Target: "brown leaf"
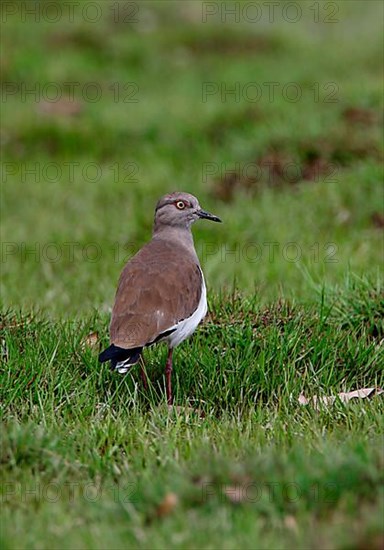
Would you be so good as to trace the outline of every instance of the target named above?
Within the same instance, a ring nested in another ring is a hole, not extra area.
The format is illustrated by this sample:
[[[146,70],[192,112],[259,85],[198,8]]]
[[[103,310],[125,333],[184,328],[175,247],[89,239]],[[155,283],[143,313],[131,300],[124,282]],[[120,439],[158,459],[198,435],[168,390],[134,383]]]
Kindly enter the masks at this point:
[[[379,395],[384,393],[384,389],[374,388],[366,388],[353,391],[349,392],[342,392],[334,396],[315,396],[309,399],[302,394],[299,396],[298,400],[301,405],[307,405],[312,404],[315,410],[319,410],[322,405],[332,405],[338,398],[342,403],[347,403],[353,399],[362,399],[369,398],[375,395]]]
[[[299,398],[298,399],[299,404],[304,405],[308,405],[310,401],[310,400],[306,398],[303,394],[300,394]]]
[[[347,107],[342,114],[344,119],[348,122],[354,124],[358,123],[359,124],[370,125],[375,123],[378,119],[376,112],[370,109],[363,108],[357,107]]]
[[[96,349],[98,349],[100,345],[99,336],[99,332],[95,331],[86,336],[86,337],[82,339],[81,344],[81,349],[84,350],[87,348]]]
[[[373,212],[373,214],[371,216],[371,220],[375,227],[380,229],[384,228],[384,215],[380,212]]]
[[[156,516],[159,517],[163,517],[168,515],[173,512],[176,507],[177,506],[179,501],[177,495],[174,493],[170,492],[165,495],[163,500],[162,501],[158,506],[156,510]]]

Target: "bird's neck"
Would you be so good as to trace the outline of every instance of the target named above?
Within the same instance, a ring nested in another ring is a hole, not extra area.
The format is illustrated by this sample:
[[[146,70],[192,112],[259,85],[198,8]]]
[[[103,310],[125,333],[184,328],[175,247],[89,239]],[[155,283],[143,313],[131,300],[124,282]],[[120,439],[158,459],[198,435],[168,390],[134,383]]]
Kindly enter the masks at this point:
[[[166,225],[158,227],[155,224],[153,232],[153,239],[160,239],[168,241],[176,242],[187,247],[192,249],[194,252],[194,243],[192,233],[190,227],[177,227]]]

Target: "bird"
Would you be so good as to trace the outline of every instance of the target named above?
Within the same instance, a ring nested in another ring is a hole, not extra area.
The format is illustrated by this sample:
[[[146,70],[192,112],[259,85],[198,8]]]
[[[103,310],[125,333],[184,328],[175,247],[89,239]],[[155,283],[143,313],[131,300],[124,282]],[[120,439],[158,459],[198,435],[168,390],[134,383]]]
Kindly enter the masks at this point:
[[[207,313],[207,301],[205,280],[195,248],[191,228],[193,223],[200,219],[221,222],[220,218],[202,209],[197,198],[187,192],[174,192],[162,196],[156,204],[152,238],[126,264],[120,276],[116,293],[110,324],[110,345],[98,356],[101,363],[110,361],[111,369],[121,374],[127,373],[141,358],[144,348],[163,341],[169,346],[165,369],[167,403],[172,406],[173,398],[171,378],[173,367],[173,349],[192,334]],[[144,385],[147,386],[145,373],[142,367],[141,373]]]

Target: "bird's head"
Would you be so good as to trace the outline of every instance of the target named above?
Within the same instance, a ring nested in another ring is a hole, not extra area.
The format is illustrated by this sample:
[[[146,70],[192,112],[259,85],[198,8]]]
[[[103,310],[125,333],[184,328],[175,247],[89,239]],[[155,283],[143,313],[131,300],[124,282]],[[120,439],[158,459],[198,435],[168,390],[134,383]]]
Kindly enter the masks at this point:
[[[180,228],[189,228],[197,219],[205,219],[217,222],[221,222],[220,218],[202,209],[199,204],[197,198],[190,194],[185,192],[176,192],[165,195],[158,201],[155,212],[155,232],[160,229],[166,226],[170,226]]]

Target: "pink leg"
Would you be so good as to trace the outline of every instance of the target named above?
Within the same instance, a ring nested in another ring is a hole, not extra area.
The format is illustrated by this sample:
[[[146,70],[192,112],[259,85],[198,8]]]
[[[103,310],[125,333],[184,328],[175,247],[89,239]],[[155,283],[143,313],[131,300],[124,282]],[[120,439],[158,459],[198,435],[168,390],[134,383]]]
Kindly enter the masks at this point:
[[[166,377],[166,385],[167,401],[168,405],[172,405],[173,403],[172,388],[171,378],[172,370],[172,357],[173,349],[170,348],[168,354],[165,371]]]

